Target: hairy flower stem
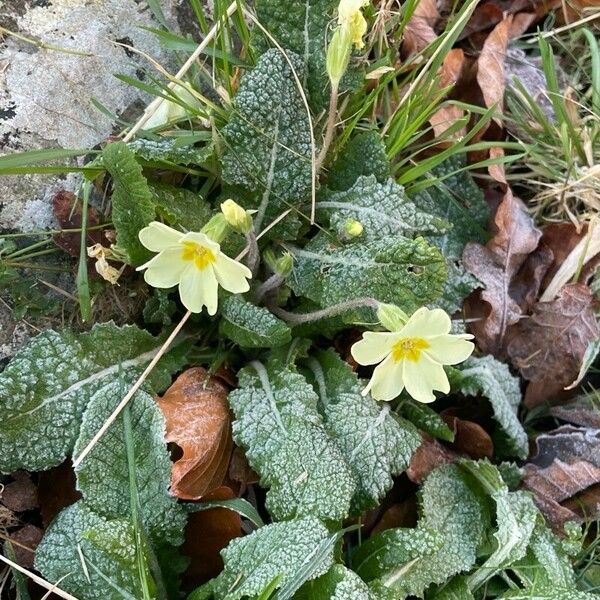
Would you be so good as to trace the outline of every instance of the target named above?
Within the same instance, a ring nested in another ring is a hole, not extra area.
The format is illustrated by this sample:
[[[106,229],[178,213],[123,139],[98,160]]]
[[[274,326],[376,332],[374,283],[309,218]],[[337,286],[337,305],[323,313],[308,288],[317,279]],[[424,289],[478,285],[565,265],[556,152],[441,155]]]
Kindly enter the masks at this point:
[[[277,273],[274,273],[264,282],[256,289],[255,295],[255,302],[258,303],[263,299],[266,294],[279,287],[285,280],[283,276]]]
[[[339,82],[332,82],[328,116],[323,143],[320,152],[316,161],[316,171],[319,171],[325,159],[333,138],[337,117],[337,107],[339,88]]]
[[[246,260],[246,263],[252,274],[252,277],[255,278],[258,270],[260,256],[259,251],[256,234],[252,230],[244,236],[246,237],[248,252]]]
[[[271,312],[293,326],[304,324],[320,320],[326,318],[336,316],[349,310],[366,307],[377,309],[380,303],[379,301],[373,298],[361,298],[340,303],[327,308],[307,313],[300,314],[290,312],[278,307],[270,307]]]

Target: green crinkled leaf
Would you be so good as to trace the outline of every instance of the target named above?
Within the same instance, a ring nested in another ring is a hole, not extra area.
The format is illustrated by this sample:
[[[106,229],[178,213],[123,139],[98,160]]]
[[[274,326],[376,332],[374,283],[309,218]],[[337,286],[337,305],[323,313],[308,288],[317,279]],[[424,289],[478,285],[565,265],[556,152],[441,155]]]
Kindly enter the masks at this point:
[[[530,494],[520,491],[510,492],[496,467],[486,462],[477,463],[470,461],[463,466],[474,475],[494,501],[496,505],[496,516],[497,530],[493,533],[496,540],[496,547],[492,553],[486,560],[468,579],[468,585],[471,590],[477,590],[498,572],[524,557],[533,533],[539,513]]]
[[[533,583],[542,588],[574,589],[576,580],[574,571],[570,560],[562,546],[561,542],[546,525],[543,518],[539,515],[531,540],[527,555],[520,561],[514,564],[512,568],[519,576],[523,585],[527,587]]]
[[[71,451],[78,435],[82,415],[92,395],[119,375],[130,378],[140,373],[160,348],[161,342],[147,332],[133,326],[118,327],[113,322],[96,325],[88,332],[77,335],[66,329],[60,332],[46,331],[36,337],[17,353],[0,376],[0,406],[3,417],[0,421],[0,471],[12,472],[18,469],[41,470],[60,464]],[[163,358],[150,375],[149,384],[157,390],[171,382],[168,374],[180,368],[183,362],[180,350],[176,348]]]
[[[266,502],[268,510],[276,520],[312,515],[323,519],[338,520],[347,517],[355,488],[355,479],[338,446],[329,436],[317,408],[317,395],[304,378],[293,370],[273,365],[267,369],[260,363],[254,362],[239,373],[239,388],[230,393],[228,400],[236,418],[233,424],[233,434],[235,442],[246,449],[246,455],[251,465],[261,476],[261,485],[269,489]]]
[[[257,15],[262,24],[282,47],[293,52],[302,57],[307,67],[300,77],[303,86],[309,94],[312,104],[316,107],[324,106],[329,96],[329,83],[325,66],[325,54],[327,43],[327,29],[335,13],[338,0],[306,0],[291,2],[284,0],[257,0],[256,5]]]
[[[152,195],[146,179],[142,173],[142,167],[135,159],[135,155],[124,142],[119,141],[107,145],[103,151],[102,156],[103,165],[110,174],[113,180],[112,209],[111,217],[117,232],[117,243],[127,254],[132,264],[136,266],[142,264],[150,258],[151,254],[140,242],[138,236],[139,231],[154,219],[155,213]]]
[[[304,296],[325,307],[355,299],[372,298],[401,306],[408,314],[439,297],[446,275],[445,261],[437,249],[420,237],[413,240],[398,236],[383,238],[365,243],[357,242],[343,246],[334,245],[327,236],[319,234],[302,249],[292,249],[295,258],[293,273],[287,281],[297,295]]]
[[[131,526],[124,520],[106,520],[91,510],[84,501],[79,501],[61,512],[48,528],[35,554],[35,566],[49,582],[60,582],[59,587],[83,600],[99,598],[110,600],[122,600],[123,595],[103,579],[91,565],[97,568],[117,586],[138,598],[143,597],[135,557],[135,543]],[[80,547],[86,562],[89,582],[77,548]]]
[[[558,588],[553,587],[549,588],[534,587],[527,590],[508,592],[500,597],[501,599],[520,600],[597,600],[598,595],[572,589]]]
[[[326,573],[320,577],[303,585],[294,596],[294,600],[375,600],[368,587],[357,574],[340,564],[336,564]]]
[[[391,413],[389,404],[379,404],[369,396],[361,396],[362,386],[348,365],[333,350],[318,353],[317,359],[309,361],[315,377],[316,389],[320,397],[326,430],[335,440],[355,476],[357,483],[351,509],[353,514],[359,514],[367,509],[375,507],[393,484],[392,476],[400,474],[406,469],[413,454],[423,441],[413,425]]]
[[[441,297],[435,302],[435,306],[441,308],[451,315],[462,309],[463,304],[465,299],[472,291],[481,286],[479,280],[466,270],[460,261],[456,260],[447,260],[448,277],[444,284]],[[436,238],[431,238],[434,244]]]
[[[449,224],[434,215],[421,211],[405,196],[403,188],[392,179],[388,179],[385,183],[379,183],[374,175],[358,177],[353,186],[346,191],[330,193],[326,198],[317,202],[316,206],[318,219],[328,218],[332,228],[342,234],[347,221],[358,220],[364,228],[361,238],[371,242],[385,237],[406,236],[429,233],[439,234],[448,228]]]
[[[445,465],[433,471],[426,479],[420,491],[420,511],[422,515],[417,529],[413,530],[416,541],[422,535],[421,530],[435,532],[441,536],[443,544],[438,551],[405,565],[401,571],[394,571],[381,577],[383,584],[394,589],[400,594],[422,596],[424,590],[430,585],[443,583],[449,578],[472,568],[476,561],[477,551],[489,523],[489,515],[480,495],[474,491],[459,467],[455,465]]]
[[[438,439],[450,442],[454,441],[454,433],[448,426],[441,416],[426,404],[409,399],[403,402],[400,406],[400,410],[401,414],[419,429]]]
[[[140,390],[129,404],[131,414],[137,486],[140,508],[140,518],[151,539],[158,543],[166,542],[176,545],[182,544],[186,515],[185,511],[168,492],[171,478],[171,463],[165,440],[164,420],[160,409],[152,396]],[[122,420],[118,419],[98,442],[76,470],[78,488],[82,493],[88,506],[98,514],[108,519],[123,517],[130,518],[130,486],[124,427]],[[93,394],[84,413],[79,436],[75,445],[75,455],[81,452],[104,423],[130,387],[129,382],[115,380],[107,382]]]
[[[437,237],[434,241],[440,248],[444,256],[450,259],[460,259],[466,243],[470,241],[485,243],[489,210],[482,192],[477,186],[468,172],[463,170],[424,190],[412,196],[413,202],[422,210],[437,216],[448,223],[452,223],[453,227],[445,235]],[[434,177],[442,178],[449,174],[465,167],[464,158],[456,156],[446,160],[431,172]]]
[[[257,306],[245,300],[239,296],[231,296],[222,303],[221,312],[220,332],[225,336],[243,348],[268,348],[281,346],[291,341],[291,330],[288,325],[265,308]]]
[[[255,598],[279,575],[278,587],[285,585],[309,562],[322,544],[326,544],[330,535],[326,527],[317,519],[312,516],[307,518],[271,524],[263,527],[244,537],[235,539],[222,552],[224,570],[210,583],[215,600],[238,600],[244,598]],[[322,565],[312,576],[317,577],[328,571],[333,562],[333,545],[322,561]],[[197,592],[193,592],[187,600],[196,600],[206,597],[200,588]]]
[[[261,56],[256,67],[243,78],[239,90],[234,99],[231,119],[223,130],[225,149],[223,160],[223,178],[227,183],[241,187],[245,193],[238,198],[247,208],[258,209],[254,219],[256,231],[260,231],[284,211],[310,198],[311,184],[311,155],[310,130],[307,112],[286,58],[277,49],[271,49]],[[288,57],[299,76],[303,77],[302,59],[292,53],[288,53]],[[295,216],[289,215],[287,221]]]
[[[444,586],[431,597],[431,600],[474,600],[474,597],[469,589],[465,577],[456,577]]]
[[[395,587],[394,582],[401,579],[404,572],[414,564],[436,554],[443,547],[443,539],[439,533],[421,528],[413,529],[393,528],[374,535],[358,547],[352,556],[352,566],[365,581],[371,581],[381,578],[381,583],[385,582],[388,587]]]
[[[157,214],[169,225],[176,228],[191,231],[199,231],[212,217],[212,210],[208,202],[198,194],[187,189],[174,187],[166,184],[151,182],[149,186]]]
[[[209,157],[213,154],[213,149],[212,145],[205,145],[201,146],[191,145],[178,145],[177,140],[173,138],[169,138],[158,140],[150,140],[140,138],[127,143],[127,147],[137,156],[148,162],[155,163],[170,163],[176,165],[200,165],[206,162]]]
[[[344,147],[329,170],[327,181],[328,188],[335,191],[345,191],[352,187],[359,176],[374,176],[379,183],[383,183],[388,179],[390,172],[389,163],[387,159],[385,145],[382,141],[378,131],[367,131],[355,135]]]
[[[472,357],[456,369],[452,369],[450,373],[451,384],[454,390],[458,390],[467,395],[476,396],[480,394],[489,399],[493,409],[495,418],[503,431],[502,441],[508,453],[525,459],[528,454],[528,439],[525,431],[518,417],[518,410],[521,400],[521,392],[518,378],[512,376],[507,365],[490,356]]]

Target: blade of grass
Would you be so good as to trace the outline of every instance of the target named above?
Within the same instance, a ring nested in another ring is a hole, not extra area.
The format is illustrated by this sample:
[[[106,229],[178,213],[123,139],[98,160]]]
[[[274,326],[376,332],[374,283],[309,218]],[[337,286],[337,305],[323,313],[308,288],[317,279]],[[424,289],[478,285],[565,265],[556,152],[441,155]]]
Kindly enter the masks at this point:
[[[91,184],[90,180],[86,180],[83,185],[82,215],[81,220],[80,245],[80,251],[78,269],[76,279],[76,285],[81,317],[82,321],[86,322],[92,317],[91,301],[88,277],[87,262],[87,247],[86,243],[87,237],[87,216]]]

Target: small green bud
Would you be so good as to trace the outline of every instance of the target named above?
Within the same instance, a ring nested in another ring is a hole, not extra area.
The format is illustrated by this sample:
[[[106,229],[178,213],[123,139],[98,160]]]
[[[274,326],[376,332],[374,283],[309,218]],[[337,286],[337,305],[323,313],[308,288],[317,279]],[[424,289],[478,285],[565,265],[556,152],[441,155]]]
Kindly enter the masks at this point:
[[[364,228],[361,222],[357,220],[353,219],[349,219],[344,225],[344,229],[345,233],[348,237],[353,238],[361,236],[364,230]]]
[[[265,261],[272,271],[285,279],[291,272],[293,267],[293,255],[285,250],[280,256],[276,256],[272,249],[269,248],[264,252],[263,257]]]
[[[231,227],[245,235],[253,229],[253,221],[251,215],[243,208],[230,198],[221,204],[220,208],[225,218]]]
[[[396,305],[381,303],[377,310],[377,317],[383,326],[390,331],[398,331],[405,325],[409,318],[409,316]]]
[[[210,238],[219,244],[223,240],[228,231],[229,225],[225,217],[222,213],[217,213],[202,227],[201,232],[205,234]]]
[[[333,86],[337,86],[348,68],[352,47],[352,40],[351,33],[346,26],[338,26],[334,32],[327,50],[326,61],[326,67],[328,75]]]

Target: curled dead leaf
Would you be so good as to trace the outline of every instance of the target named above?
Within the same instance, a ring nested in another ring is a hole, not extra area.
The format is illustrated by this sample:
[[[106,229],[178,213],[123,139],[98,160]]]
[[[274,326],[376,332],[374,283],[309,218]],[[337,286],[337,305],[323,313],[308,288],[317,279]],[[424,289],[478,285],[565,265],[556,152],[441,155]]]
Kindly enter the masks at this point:
[[[22,512],[33,509],[38,507],[38,499],[37,488],[31,480],[30,475],[24,471],[19,471],[12,474],[14,480],[4,486],[0,493],[0,502],[7,508],[14,512]]]
[[[496,106],[499,113],[502,113],[505,87],[505,63],[508,44],[513,19],[513,15],[508,15],[492,31],[484,42],[478,61],[477,82],[481,90],[486,108]]]
[[[412,456],[409,466],[406,471],[408,478],[413,482],[419,484],[436,468],[444,464],[454,462],[460,455],[456,452],[446,447],[436,439],[428,435],[423,433],[423,442]]]
[[[533,460],[524,467],[525,474],[522,486],[533,493],[536,503],[556,532],[562,533],[565,522],[582,518],[597,519],[600,514],[600,430],[565,426],[536,438],[537,453]]]
[[[534,307],[532,315],[511,328],[507,351],[515,367],[519,369],[523,377],[529,381],[540,382],[548,381],[554,385],[564,388],[577,378],[586,351],[590,342],[596,340],[600,334],[593,309],[594,296],[589,288],[582,284],[570,284],[561,289],[556,299],[550,302],[538,302]]]
[[[173,464],[171,492],[180,499],[197,500],[221,485],[226,474],[233,446],[230,424],[230,415],[227,400],[228,390],[220,380],[210,377],[207,371],[199,366],[187,370],[181,374],[161,398],[156,399],[166,420],[166,440],[175,444],[182,450],[182,456]]]
[[[234,511],[224,508],[212,508],[191,513],[188,519],[184,534],[183,554],[190,559],[190,563],[183,576],[185,588],[191,590],[219,574],[223,567],[220,551],[227,546],[232,539],[241,536],[242,532],[241,516]],[[236,497],[229,487],[219,487],[207,496],[205,500],[227,500]]]
[[[407,56],[419,52],[438,37],[434,27],[440,18],[440,14],[437,5],[437,0],[420,0],[417,5],[411,17],[405,27],[402,47],[403,55]]]
[[[472,323],[470,329],[475,334],[479,346],[484,352],[500,355],[502,350],[507,329],[511,325],[517,323],[522,314],[521,308],[514,298],[512,288],[513,280],[528,256],[537,248],[541,233],[534,225],[520,200],[514,196],[508,186],[495,216],[496,233],[486,246],[471,242],[466,245],[463,255],[463,263],[467,269],[485,285],[478,298],[490,307],[487,311],[481,310],[480,301],[470,298],[470,306],[466,307],[467,317],[484,314],[482,318]]]

